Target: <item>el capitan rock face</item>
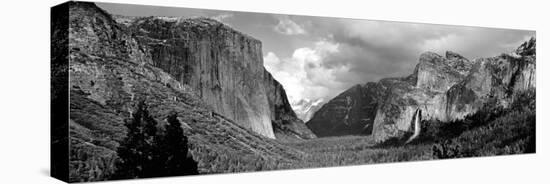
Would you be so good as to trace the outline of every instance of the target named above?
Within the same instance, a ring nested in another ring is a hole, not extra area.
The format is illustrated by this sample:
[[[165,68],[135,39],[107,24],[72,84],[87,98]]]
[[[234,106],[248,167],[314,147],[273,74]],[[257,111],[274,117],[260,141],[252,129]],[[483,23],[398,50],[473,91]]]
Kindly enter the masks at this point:
[[[129,29],[137,37],[140,44],[145,46],[152,59],[152,65],[165,71],[182,83],[190,86],[197,91],[202,100],[216,112],[252,130],[270,138],[274,138],[278,135],[288,134],[296,138],[311,138],[315,137],[296,116],[290,107],[284,89],[264,68],[260,41],[235,30],[217,21],[207,18],[195,18],[191,19],[156,17],[148,17],[144,18],[136,18],[127,24]]]
[[[138,18],[131,24],[130,28],[137,37],[140,43],[147,46],[152,59],[152,65],[165,71],[181,82],[194,88],[205,103],[210,105],[212,109],[230,119],[267,137],[275,138],[271,122],[269,105],[264,85],[262,80],[264,75],[261,51],[261,42],[238,32],[214,20],[202,18],[196,19],[174,19],[151,17],[147,18]]]
[[[533,38],[519,47],[514,53],[500,55],[495,57],[478,59],[471,61],[453,52],[447,51],[444,57],[432,52],[422,53],[413,74],[406,77],[382,79],[378,82],[355,86],[344,92],[323,106],[306,125],[319,136],[351,135],[360,134],[367,135],[372,134],[376,141],[383,141],[392,137],[398,137],[410,130],[415,111],[420,110],[421,120],[434,119],[445,121],[463,118],[467,115],[475,112],[490,101],[496,101],[496,105],[505,107],[511,103],[516,93],[535,89],[535,50],[536,40]],[[369,125],[373,127],[371,131],[365,130]]]

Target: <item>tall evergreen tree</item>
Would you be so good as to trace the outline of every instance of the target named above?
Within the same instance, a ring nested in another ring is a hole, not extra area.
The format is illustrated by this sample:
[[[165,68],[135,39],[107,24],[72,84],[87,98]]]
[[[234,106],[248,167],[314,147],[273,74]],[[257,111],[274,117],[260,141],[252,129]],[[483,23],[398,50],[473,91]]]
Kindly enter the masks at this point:
[[[185,175],[198,174],[197,169],[197,163],[193,159],[188,157],[188,142],[187,138],[184,134],[180,121],[177,118],[177,113],[172,113],[167,119],[168,124],[167,124],[165,133],[162,140],[162,144],[163,156],[162,161],[164,164],[163,170],[164,174],[172,176],[181,175]]]
[[[127,128],[127,132],[126,137],[120,146],[117,151],[120,161],[116,163],[117,171],[115,176],[117,179],[132,178],[136,178],[141,171],[142,167],[140,165],[142,155],[140,147],[143,147],[143,143],[145,138],[142,132],[141,124],[142,116],[145,106],[144,102],[140,102],[132,115],[132,119],[130,121],[126,121],[125,125]]]
[[[142,157],[142,162],[143,166],[142,173],[138,176],[143,178],[150,177],[156,177],[160,176],[157,171],[162,168],[156,161],[156,159],[159,155],[158,146],[159,148],[159,135],[157,135],[157,122],[152,116],[151,117],[146,107],[143,113],[143,133],[145,137],[144,142],[145,146],[143,148],[144,157]]]
[[[140,101],[137,106],[136,109],[132,115],[132,119],[126,122],[127,132],[128,130],[126,137],[117,151],[120,160],[117,164],[117,173],[114,177],[119,179],[130,178],[151,177],[149,173],[155,170],[153,168],[154,163],[153,159],[155,154],[156,136],[156,122],[149,114],[146,105],[144,101]]]

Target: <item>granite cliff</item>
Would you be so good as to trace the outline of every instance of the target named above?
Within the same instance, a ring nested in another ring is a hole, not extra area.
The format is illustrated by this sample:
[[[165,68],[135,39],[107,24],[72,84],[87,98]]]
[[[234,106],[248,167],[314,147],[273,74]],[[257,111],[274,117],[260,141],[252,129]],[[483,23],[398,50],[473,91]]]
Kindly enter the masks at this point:
[[[522,92],[535,89],[536,45],[536,40],[533,38],[523,44],[514,52],[493,57],[470,60],[456,53],[448,51],[442,56],[431,52],[427,52],[420,55],[419,62],[411,75],[399,78],[388,78],[375,82],[370,82],[364,85],[357,85],[347,90],[331,100],[321,108],[307,124],[310,129],[319,136],[356,135],[373,135],[376,141],[383,141],[389,138],[403,136],[405,132],[412,132],[413,116],[419,111],[421,120],[435,119],[445,121],[460,119],[475,112],[485,105],[489,105],[506,107],[513,102],[515,95]]]
[[[137,102],[143,100],[148,104],[151,115],[162,125],[170,112],[176,112],[184,130],[189,139],[191,157],[198,161],[199,173],[215,173],[247,171],[272,168],[299,158],[304,153],[273,140],[275,136],[299,138],[314,137],[291,110],[282,87],[262,66],[260,42],[209,19],[188,19],[173,26],[165,25],[164,28],[174,28],[177,33],[196,36],[194,40],[172,38],[165,42],[156,38],[146,38],[135,32],[130,27],[117,23],[112,16],[92,3],[80,2],[68,2],[55,8],[61,14],[52,14],[52,25],[60,25],[52,28],[52,73],[63,73],[68,66],[70,99],[69,144],[69,181],[94,181],[107,179],[113,174],[117,157],[116,150],[127,133],[124,123],[129,117]],[[243,163],[242,158],[256,165],[243,165],[228,167],[228,163]],[[54,64],[68,58],[69,64],[58,67]],[[155,18],[146,18],[141,20],[158,20]],[[143,29],[156,30],[143,25]],[[58,94],[57,89],[53,88],[53,94]],[[160,24],[170,24],[169,20]],[[166,34],[158,30],[158,35]]]
[[[130,19],[126,24],[131,33],[136,36],[138,43],[146,48],[145,52],[151,56],[151,65],[161,69],[183,84],[188,85],[194,89],[205,103],[209,105],[214,111],[260,134],[270,138],[292,137],[302,139],[313,138],[315,137],[302,121],[297,118],[290,106],[285,92],[282,87],[263,66],[263,58],[261,48],[261,42],[226,25],[215,20],[207,18],[194,18],[190,19],[165,17],[142,17]]]

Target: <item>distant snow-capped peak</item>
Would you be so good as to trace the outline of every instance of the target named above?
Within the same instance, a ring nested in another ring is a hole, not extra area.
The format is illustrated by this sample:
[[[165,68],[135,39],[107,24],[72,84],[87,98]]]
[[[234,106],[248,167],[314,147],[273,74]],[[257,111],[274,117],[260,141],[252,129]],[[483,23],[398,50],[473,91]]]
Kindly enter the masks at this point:
[[[291,104],[291,105],[297,116],[305,122],[309,121],[313,115],[317,110],[321,108],[325,101],[321,98],[319,99],[312,100],[308,99],[303,99],[294,103]]]

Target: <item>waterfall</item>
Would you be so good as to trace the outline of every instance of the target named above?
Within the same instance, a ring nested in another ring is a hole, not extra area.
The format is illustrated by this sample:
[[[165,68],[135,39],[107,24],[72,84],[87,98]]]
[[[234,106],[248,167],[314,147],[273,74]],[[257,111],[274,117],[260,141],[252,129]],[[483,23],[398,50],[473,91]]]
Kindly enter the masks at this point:
[[[414,116],[413,115],[414,121],[414,132],[412,136],[407,140],[405,144],[409,143],[410,142],[415,139],[415,138],[419,136],[421,130],[421,126],[420,124],[421,120],[420,118],[421,110],[419,109],[417,109]]]

